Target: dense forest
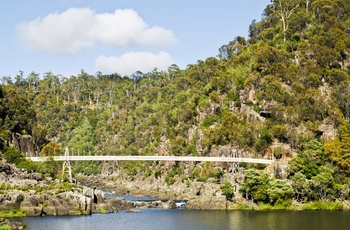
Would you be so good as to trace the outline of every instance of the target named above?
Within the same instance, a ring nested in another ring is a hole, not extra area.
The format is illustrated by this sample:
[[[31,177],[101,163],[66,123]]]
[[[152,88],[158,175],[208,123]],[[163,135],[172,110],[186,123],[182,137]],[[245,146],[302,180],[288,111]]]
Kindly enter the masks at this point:
[[[253,20],[249,27],[249,38],[238,36],[219,48],[217,57],[209,57],[194,64],[189,64],[184,70],[173,64],[166,71],[154,70],[148,73],[136,72],[130,76],[121,76],[117,73],[108,75],[98,72],[92,75],[83,70],[75,76],[63,76],[48,72],[42,75],[32,72],[25,76],[23,71],[13,78],[4,75],[0,89],[0,147],[8,160],[55,176],[54,167],[36,166],[18,157],[20,153],[11,146],[11,137],[13,133],[32,136],[37,153],[42,156],[51,156],[60,152],[67,146],[76,154],[107,155],[176,155],[211,156],[222,146],[227,146],[238,151],[242,156],[283,158],[289,160],[288,176],[282,179],[272,178],[262,171],[260,165],[246,165],[246,174],[239,190],[244,197],[255,202],[278,204],[293,200],[301,202],[320,200],[348,200],[350,192],[350,0],[272,0],[263,12],[261,20]],[[89,174],[98,173],[100,162],[76,163],[74,171]]]

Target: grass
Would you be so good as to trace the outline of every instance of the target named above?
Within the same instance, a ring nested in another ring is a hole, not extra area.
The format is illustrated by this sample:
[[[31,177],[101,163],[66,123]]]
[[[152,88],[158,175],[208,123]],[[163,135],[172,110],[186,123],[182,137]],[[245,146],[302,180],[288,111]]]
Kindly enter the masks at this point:
[[[268,211],[289,210],[294,210],[315,211],[339,211],[344,210],[348,207],[344,207],[343,203],[338,202],[326,201],[317,201],[311,202],[301,205],[294,205],[289,201],[282,201],[284,202],[277,203],[273,205],[269,204],[266,204],[261,202],[256,205],[248,204],[241,204],[239,205],[234,209],[239,210],[248,210],[253,211],[251,210],[260,211]]]
[[[12,227],[10,225],[6,224],[1,226],[0,225],[0,230],[12,230]]]
[[[13,208],[12,210],[8,211],[0,211],[0,217],[3,218],[22,217],[25,217],[26,216],[26,212],[24,211],[18,209],[20,208]]]
[[[254,206],[252,205],[244,204],[240,204],[234,209],[239,210],[250,211],[255,210]]]
[[[101,208],[100,211],[100,213],[105,214],[109,213],[109,211],[103,208]]]
[[[307,203],[302,206],[302,210],[319,211],[317,210],[330,211],[339,211],[344,209],[344,205],[339,202],[323,201],[316,201],[308,203]]]

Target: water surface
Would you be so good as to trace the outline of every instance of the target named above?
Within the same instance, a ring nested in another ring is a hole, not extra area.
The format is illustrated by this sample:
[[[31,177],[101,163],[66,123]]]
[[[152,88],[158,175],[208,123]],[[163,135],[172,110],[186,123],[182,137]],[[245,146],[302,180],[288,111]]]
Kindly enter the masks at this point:
[[[94,214],[90,216],[62,217],[28,217],[16,219],[26,224],[28,229],[33,230],[45,229],[56,230],[98,230],[121,229],[125,230],[152,229],[172,230],[179,229],[199,229],[203,230],[222,229],[244,230],[267,229],[291,230],[312,229],[322,230],[335,229],[337,230],[350,229],[350,212],[346,211],[333,212],[321,211],[311,212],[313,211],[213,211],[208,211],[177,209],[168,210],[154,209],[142,209],[140,213],[130,213],[122,212],[110,214]]]

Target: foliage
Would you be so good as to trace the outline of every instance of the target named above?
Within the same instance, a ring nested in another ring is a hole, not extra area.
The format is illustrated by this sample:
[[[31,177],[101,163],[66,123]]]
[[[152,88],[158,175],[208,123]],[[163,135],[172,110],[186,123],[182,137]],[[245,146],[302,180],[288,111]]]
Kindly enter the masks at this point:
[[[26,216],[26,212],[24,211],[22,211],[18,208],[20,207],[15,207],[12,210],[8,211],[0,211],[0,217],[3,218],[21,217],[25,217]]]
[[[261,174],[257,173],[254,169],[247,169],[246,172],[244,179],[241,185],[240,191],[247,200],[251,200],[255,202],[264,202],[268,201],[268,195],[267,190],[268,188],[269,178],[267,174]]]
[[[4,224],[6,225],[1,225],[0,228],[0,230],[12,230],[12,227],[10,225]]]
[[[223,184],[220,185],[220,188],[225,196],[226,196],[226,199],[231,200],[234,194],[234,190],[233,186],[231,182],[227,180],[225,180]]]
[[[100,162],[96,161],[83,161],[79,162],[74,162],[71,167],[72,167],[72,173],[75,174],[81,174],[89,176],[90,175],[97,175],[101,173],[100,164]]]
[[[177,174],[179,176],[183,174],[183,171],[181,167],[173,167],[167,174],[166,179],[165,177],[165,182],[169,185],[174,184],[176,181],[176,179],[174,178]]]
[[[341,171],[342,171],[346,172],[349,176],[350,172],[350,124],[344,122],[339,128],[339,133],[337,138],[333,140],[330,140],[325,143],[325,153],[328,158],[333,162],[334,162],[340,167]]]
[[[5,159],[6,159],[8,163],[19,164],[24,158],[24,154],[20,151],[19,150],[12,147],[5,147],[4,151]]]
[[[314,211],[318,210],[331,211],[336,211],[343,210],[343,206],[342,204],[338,202],[320,201],[315,201],[303,205],[302,209],[305,210],[310,210]]]
[[[293,195],[293,187],[284,180],[276,179],[270,181],[269,184],[267,191],[267,194],[269,198],[269,202],[272,204],[280,203],[281,202],[285,200],[291,200],[291,199]]]

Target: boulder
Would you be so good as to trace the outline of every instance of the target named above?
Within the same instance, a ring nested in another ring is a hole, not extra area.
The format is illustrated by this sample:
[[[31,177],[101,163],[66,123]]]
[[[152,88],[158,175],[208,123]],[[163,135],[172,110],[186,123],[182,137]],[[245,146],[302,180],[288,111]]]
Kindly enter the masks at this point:
[[[56,207],[57,213],[57,215],[60,216],[68,216],[69,214],[69,209],[61,204],[60,204]]]
[[[44,215],[49,216],[57,216],[58,214],[56,207],[57,206],[48,205],[44,207],[43,207],[42,211]]]
[[[25,228],[25,224],[24,226],[21,222],[11,222],[7,219],[3,218],[0,218],[0,229],[1,227],[2,226],[7,225],[11,227],[12,230],[21,230]]]
[[[43,208],[39,207],[39,203],[37,199],[34,197],[25,197],[25,198],[22,203],[21,201],[20,208],[20,209],[26,212],[27,216],[40,216],[42,212],[42,209]]]
[[[175,202],[174,200],[170,200],[166,202],[163,202],[162,207],[163,205],[163,209],[175,209],[177,207]]]
[[[226,208],[226,197],[221,195],[219,196],[214,196],[208,197],[210,196],[204,196],[191,200],[189,200],[186,206],[186,208],[190,209],[209,210],[225,210]]]
[[[5,195],[1,194],[0,199],[2,201],[0,204],[0,210],[5,211],[9,211],[16,207],[20,206],[20,205],[24,198],[23,194],[19,191],[13,191],[6,194]]]
[[[137,209],[131,208],[129,209],[128,209],[124,212],[133,213],[140,213],[141,211]]]
[[[112,200],[109,200],[108,203],[113,209],[115,212],[121,210],[125,210],[129,209],[133,207],[133,202],[131,201],[122,199],[122,198],[117,197]]]

